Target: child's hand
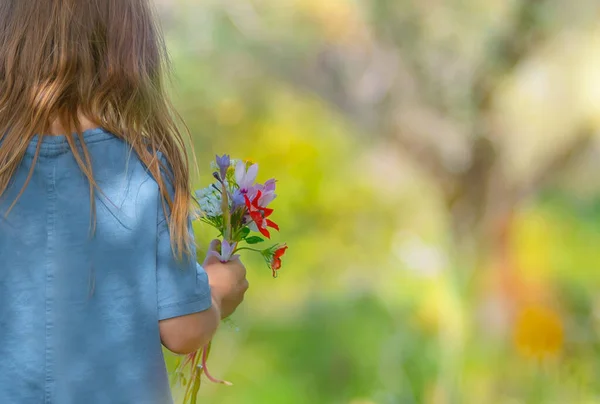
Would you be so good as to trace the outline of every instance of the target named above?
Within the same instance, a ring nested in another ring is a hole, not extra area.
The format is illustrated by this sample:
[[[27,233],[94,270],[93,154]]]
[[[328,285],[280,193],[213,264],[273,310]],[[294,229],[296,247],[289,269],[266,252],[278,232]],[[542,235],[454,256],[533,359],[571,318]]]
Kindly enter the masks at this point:
[[[239,259],[235,259],[225,263],[220,262],[218,258],[210,254],[210,251],[220,251],[220,240],[213,240],[209,247],[209,253],[204,261],[203,266],[208,276],[212,292],[213,302],[218,306],[222,319],[230,316],[243,301],[244,295],[248,288],[249,284],[246,278],[246,269]]]

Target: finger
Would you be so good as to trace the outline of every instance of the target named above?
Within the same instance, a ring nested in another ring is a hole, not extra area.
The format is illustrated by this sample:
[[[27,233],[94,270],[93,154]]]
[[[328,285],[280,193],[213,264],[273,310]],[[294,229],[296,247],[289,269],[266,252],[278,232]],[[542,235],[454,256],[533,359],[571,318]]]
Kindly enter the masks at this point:
[[[220,262],[219,255],[220,250],[221,252],[221,244],[220,240],[216,239],[215,239],[210,242],[206,256],[203,264],[206,265],[215,264]]]
[[[217,256],[210,254],[210,251],[205,258],[203,265],[205,267],[207,266],[216,264],[221,263],[220,259]]]
[[[228,260],[228,264],[231,270],[235,272],[236,275],[241,275],[241,277],[245,278],[247,274],[247,272],[246,268],[243,264],[239,258],[239,256],[236,257],[236,258],[229,261]]]
[[[220,252],[221,250],[221,241],[217,239],[215,239],[211,241],[208,248],[208,251],[213,251]]]

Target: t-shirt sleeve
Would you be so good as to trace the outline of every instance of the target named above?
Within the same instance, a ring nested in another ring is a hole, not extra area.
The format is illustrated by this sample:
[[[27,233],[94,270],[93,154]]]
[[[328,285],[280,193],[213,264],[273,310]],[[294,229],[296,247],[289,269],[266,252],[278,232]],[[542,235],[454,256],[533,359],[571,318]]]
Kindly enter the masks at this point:
[[[159,199],[158,208],[158,225],[157,234],[158,239],[157,250],[157,276],[158,310],[159,320],[182,316],[204,311],[210,308],[212,303],[210,287],[208,281],[208,277],[201,265],[197,263],[195,243],[192,244],[192,254],[186,255],[179,261],[171,249],[171,239],[167,221],[165,217],[162,203]],[[189,218],[188,227],[192,240],[194,240],[191,217]]]
[[[209,284],[207,275],[201,265],[195,261],[195,250],[192,258],[184,257],[180,262],[172,251],[167,221],[165,221],[159,225],[158,237],[157,277],[158,289],[158,315],[160,320],[191,314],[209,309],[212,302]],[[191,220],[189,228],[191,233]]]

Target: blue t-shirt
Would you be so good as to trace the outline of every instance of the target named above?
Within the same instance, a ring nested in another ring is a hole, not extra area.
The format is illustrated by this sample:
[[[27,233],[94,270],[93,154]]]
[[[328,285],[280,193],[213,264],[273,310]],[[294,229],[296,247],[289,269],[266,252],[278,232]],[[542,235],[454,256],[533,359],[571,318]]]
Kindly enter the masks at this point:
[[[172,402],[159,334],[159,320],[205,311],[212,304],[206,272],[194,259],[177,260],[172,252],[170,237],[157,184],[128,144],[102,129],[92,129],[83,133],[91,157],[94,177],[103,194],[96,190],[96,233],[90,238],[91,216],[89,183],[79,168],[64,136],[44,136],[39,157],[28,185],[7,218],[5,213],[21,189],[30,171],[38,140],[35,136],[7,191],[0,198],[0,402],[20,404],[113,404],[118,403],[163,404]]]

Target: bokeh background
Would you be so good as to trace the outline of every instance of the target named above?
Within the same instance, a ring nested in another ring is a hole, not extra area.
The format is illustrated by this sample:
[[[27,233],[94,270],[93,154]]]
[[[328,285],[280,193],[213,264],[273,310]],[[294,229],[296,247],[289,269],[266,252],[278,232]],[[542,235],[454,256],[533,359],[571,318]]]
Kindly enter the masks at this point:
[[[562,403],[600,403],[600,133],[600,2],[588,0],[156,0],[174,68],[173,98],[192,131],[200,170],[198,189],[210,182],[209,162],[217,152],[260,163],[260,180],[279,179],[274,217],[283,230],[275,238],[290,245],[278,279],[255,257],[246,258],[251,285],[244,307],[218,333],[211,356],[212,373],[234,382],[233,388],[203,383],[200,402],[223,404]],[[195,230],[201,247],[214,235],[200,223]]]

